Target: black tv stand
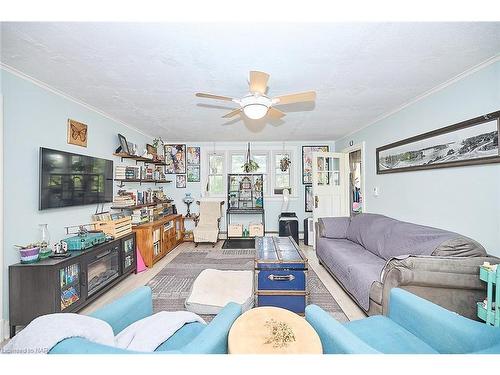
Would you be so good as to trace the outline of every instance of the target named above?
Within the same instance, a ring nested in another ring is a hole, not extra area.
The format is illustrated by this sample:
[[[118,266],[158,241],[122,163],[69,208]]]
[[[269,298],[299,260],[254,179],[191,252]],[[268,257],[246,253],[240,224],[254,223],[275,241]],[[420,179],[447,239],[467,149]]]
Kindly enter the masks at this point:
[[[37,317],[47,314],[63,312],[78,312],[132,273],[136,272],[136,246],[135,233],[131,233],[120,238],[103,243],[86,250],[69,252],[71,256],[64,258],[48,258],[32,264],[24,264],[20,263],[9,266],[9,321],[11,338],[15,335],[17,326],[25,326]],[[103,267],[106,271],[102,272]]]

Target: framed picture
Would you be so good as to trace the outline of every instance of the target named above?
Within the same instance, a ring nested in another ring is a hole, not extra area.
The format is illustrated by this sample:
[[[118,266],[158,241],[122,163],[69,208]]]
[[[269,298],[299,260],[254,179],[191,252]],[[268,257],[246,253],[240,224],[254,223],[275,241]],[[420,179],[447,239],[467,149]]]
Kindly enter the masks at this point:
[[[189,146],[191,147],[187,147],[187,165],[200,165],[200,147],[193,147]]]
[[[118,133],[119,143],[120,141],[121,152],[128,154],[130,154],[130,152],[128,147],[128,143],[126,139],[123,135],[119,134]]]
[[[157,150],[154,146],[150,144],[146,144],[146,148],[147,154],[156,155],[157,151]]]
[[[176,175],[176,188],[186,188],[186,175],[183,175],[180,174]]]
[[[166,174],[186,174],[186,144],[165,144],[165,152]]]
[[[78,122],[72,119],[68,119],[67,132],[67,143],[84,147],[87,147],[87,139],[88,127],[86,124]]]
[[[200,166],[198,165],[187,165],[187,182],[200,182]]]
[[[306,185],[304,186],[305,190],[305,212],[312,212],[313,210],[313,200],[312,185]]]
[[[312,184],[312,152],[329,152],[329,146],[302,146],[302,184]]]
[[[500,111],[492,113],[406,139],[376,149],[377,174],[381,174],[439,168],[495,163],[500,163],[499,143]]]

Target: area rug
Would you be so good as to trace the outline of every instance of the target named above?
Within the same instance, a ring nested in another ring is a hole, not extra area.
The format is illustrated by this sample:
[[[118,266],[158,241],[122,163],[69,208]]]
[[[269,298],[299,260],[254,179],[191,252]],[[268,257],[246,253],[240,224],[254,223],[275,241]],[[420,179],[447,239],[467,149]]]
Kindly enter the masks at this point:
[[[254,270],[254,249],[220,249],[196,248],[186,248],[180,253],[157,274],[147,285],[152,288],[153,296],[153,306],[154,312],[163,311],[174,311],[185,310],[184,303],[189,294],[192,284],[201,271],[208,268],[223,270]],[[309,295],[308,304],[316,304],[328,312],[337,320],[341,322],[347,322],[348,318],[313,270],[308,269],[308,283]],[[206,321],[210,321],[214,315],[201,315]]]
[[[222,246],[222,249],[245,249],[254,248],[255,244],[255,240],[253,239],[239,239],[231,238],[225,240]]]

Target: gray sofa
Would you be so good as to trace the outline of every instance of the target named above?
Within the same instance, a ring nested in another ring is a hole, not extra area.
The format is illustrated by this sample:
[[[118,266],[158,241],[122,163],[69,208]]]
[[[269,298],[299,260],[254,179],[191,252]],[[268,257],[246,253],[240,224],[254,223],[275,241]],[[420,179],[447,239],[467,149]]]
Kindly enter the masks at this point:
[[[353,217],[320,218],[316,224],[316,252],[320,262],[368,315],[387,314],[390,291],[393,287],[399,287],[467,317],[476,319],[476,302],[485,299],[485,284],[479,280],[479,267],[483,262],[498,263],[500,259],[488,255],[483,247],[477,242],[471,239],[449,231],[399,221],[385,216],[374,214],[360,214]]]

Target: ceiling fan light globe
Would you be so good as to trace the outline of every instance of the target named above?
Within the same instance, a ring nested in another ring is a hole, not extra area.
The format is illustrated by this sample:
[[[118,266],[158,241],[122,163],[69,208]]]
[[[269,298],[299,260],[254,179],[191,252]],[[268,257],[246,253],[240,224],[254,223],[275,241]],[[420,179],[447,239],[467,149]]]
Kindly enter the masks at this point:
[[[243,111],[246,116],[250,119],[256,120],[262,118],[267,114],[269,107],[263,104],[259,104],[255,103],[257,104],[249,104],[243,107]]]

